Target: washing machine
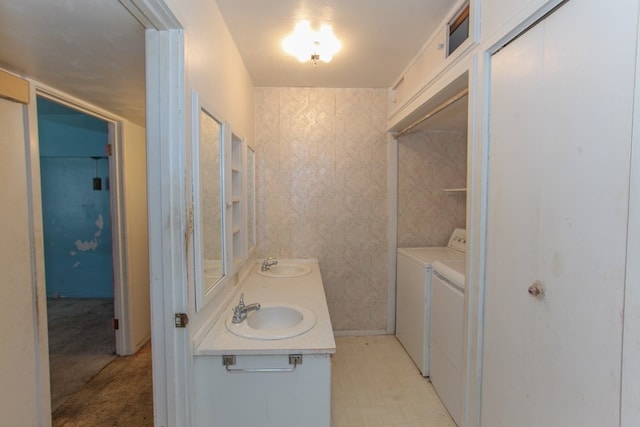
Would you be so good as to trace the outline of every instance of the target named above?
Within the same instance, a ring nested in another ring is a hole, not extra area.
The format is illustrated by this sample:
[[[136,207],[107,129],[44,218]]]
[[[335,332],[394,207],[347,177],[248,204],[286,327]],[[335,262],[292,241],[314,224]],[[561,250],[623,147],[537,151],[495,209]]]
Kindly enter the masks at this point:
[[[430,352],[430,320],[432,269],[432,265],[435,261],[456,260],[464,262],[464,255],[466,248],[466,229],[455,229],[446,247],[428,247],[398,248],[397,253],[396,322],[396,335],[399,340],[424,377],[429,376]]]
[[[456,424],[460,425],[463,403],[462,369],[464,357],[463,353],[465,272],[465,260],[443,260],[433,262],[431,298],[432,302],[430,333],[430,378],[435,390]]]

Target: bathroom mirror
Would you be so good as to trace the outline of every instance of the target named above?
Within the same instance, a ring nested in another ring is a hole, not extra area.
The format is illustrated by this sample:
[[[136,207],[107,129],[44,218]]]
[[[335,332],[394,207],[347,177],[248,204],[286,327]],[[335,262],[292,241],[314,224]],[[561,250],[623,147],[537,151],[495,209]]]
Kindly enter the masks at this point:
[[[222,124],[204,107],[197,101],[198,95],[194,93],[193,148],[193,166],[194,248],[196,288],[196,309],[200,310],[213,295],[217,286],[225,275],[225,271],[223,259],[224,249],[223,217],[222,219],[223,205],[222,165],[223,129]]]
[[[247,230],[248,248],[249,252],[255,248],[256,240],[255,206],[255,151],[251,146],[247,146]]]

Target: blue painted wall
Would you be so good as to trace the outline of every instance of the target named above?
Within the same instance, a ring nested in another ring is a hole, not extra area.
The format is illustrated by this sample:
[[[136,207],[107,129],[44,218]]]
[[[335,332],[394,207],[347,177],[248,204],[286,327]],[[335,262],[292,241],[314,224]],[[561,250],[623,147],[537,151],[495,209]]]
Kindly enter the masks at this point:
[[[113,298],[113,273],[110,204],[110,197],[108,189],[108,160],[105,156],[105,146],[108,141],[108,128],[106,122],[38,97],[38,118],[41,170],[46,284],[47,297],[91,298]],[[102,178],[102,191],[93,191],[93,179],[96,175]],[[92,157],[102,157],[95,161]]]

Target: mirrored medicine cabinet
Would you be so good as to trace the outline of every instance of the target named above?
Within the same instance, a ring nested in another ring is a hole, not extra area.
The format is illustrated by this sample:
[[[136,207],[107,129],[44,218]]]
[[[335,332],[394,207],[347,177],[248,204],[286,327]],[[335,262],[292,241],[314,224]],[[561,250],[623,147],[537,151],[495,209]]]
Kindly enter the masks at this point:
[[[247,145],[245,140],[231,132],[231,126],[216,115],[198,93],[194,91],[192,95],[192,178],[194,267],[196,311],[201,310],[230,280],[255,247],[255,150]]]

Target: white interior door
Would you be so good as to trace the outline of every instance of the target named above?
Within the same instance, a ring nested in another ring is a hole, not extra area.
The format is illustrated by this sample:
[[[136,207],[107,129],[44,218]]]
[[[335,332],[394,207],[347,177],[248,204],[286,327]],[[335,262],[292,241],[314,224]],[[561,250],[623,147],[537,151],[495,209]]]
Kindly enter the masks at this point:
[[[614,426],[619,424],[622,329],[631,136],[631,120],[634,80],[637,1],[589,2],[570,1],[491,57],[490,127],[485,319],[481,421],[484,427],[543,426]],[[526,289],[538,280],[547,292],[542,301],[530,296]]]

